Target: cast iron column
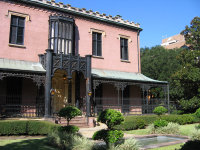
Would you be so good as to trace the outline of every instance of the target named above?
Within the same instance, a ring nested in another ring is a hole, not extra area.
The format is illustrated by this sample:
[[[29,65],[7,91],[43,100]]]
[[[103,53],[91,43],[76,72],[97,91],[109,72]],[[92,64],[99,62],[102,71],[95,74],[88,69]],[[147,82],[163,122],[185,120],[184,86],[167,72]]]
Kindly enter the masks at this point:
[[[87,94],[91,92],[91,55],[86,55],[87,68],[86,66],[87,70],[86,74],[87,72],[86,86],[86,113],[87,117],[90,117],[91,115],[91,105],[90,100],[91,96]]]
[[[51,88],[51,82],[52,78],[51,80],[52,70],[52,56],[53,50],[49,49],[47,49],[46,52],[47,53],[46,56],[46,73],[45,88],[45,116],[43,117],[48,118],[50,117],[50,112],[51,100],[51,96],[50,92]]]

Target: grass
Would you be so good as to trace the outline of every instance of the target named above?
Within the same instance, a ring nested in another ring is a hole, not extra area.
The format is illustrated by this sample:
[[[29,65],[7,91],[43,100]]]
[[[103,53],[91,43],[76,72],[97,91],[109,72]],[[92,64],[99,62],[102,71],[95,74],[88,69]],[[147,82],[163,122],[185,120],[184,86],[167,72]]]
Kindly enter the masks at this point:
[[[3,150],[55,150],[57,149],[48,145],[47,144],[47,139],[45,138],[34,138],[36,139],[30,138],[32,139],[21,139],[9,140],[11,139],[4,140],[0,140],[0,149]]]
[[[184,144],[182,143],[180,144],[172,145],[164,147],[155,148],[153,149],[148,149],[151,150],[171,150],[180,149],[182,147],[180,146]]]
[[[191,132],[196,128],[194,127],[198,124],[189,124],[187,125],[180,125],[180,135],[186,136],[190,136]],[[149,133],[148,134],[148,129],[139,129],[141,130],[137,130],[123,131],[128,134],[141,135],[148,135]]]
[[[43,138],[36,138],[20,139],[10,140],[12,139],[0,140],[0,150],[57,150],[56,148],[52,147],[47,144],[47,140],[44,136]],[[187,125],[181,125],[180,128],[180,135],[189,136],[197,124],[191,124]],[[141,129],[137,130],[126,131],[124,132],[128,134],[141,135],[148,135],[148,129]],[[171,146],[156,148],[150,150],[172,150],[179,149],[182,144],[183,146],[183,143],[180,144],[172,145]]]

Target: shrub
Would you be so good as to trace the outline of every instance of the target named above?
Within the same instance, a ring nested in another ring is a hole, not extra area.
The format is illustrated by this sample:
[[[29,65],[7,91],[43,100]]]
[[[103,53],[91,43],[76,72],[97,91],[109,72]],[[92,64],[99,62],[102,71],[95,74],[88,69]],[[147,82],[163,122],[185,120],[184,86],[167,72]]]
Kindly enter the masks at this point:
[[[187,100],[181,99],[179,102],[180,110],[181,110],[185,113],[194,113],[199,107],[200,109],[200,99],[198,97],[194,97],[191,99]]]
[[[46,135],[53,130],[56,130],[59,126],[60,125],[56,125],[50,122],[43,121],[25,120],[3,120],[5,121],[0,121],[0,135]]]
[[[82,115],[81,111],[77,108],[73,106],[68,106],[63,108],[58,112],[58,116],[61,117],[62,117],[66,118],[67,122],[67,125],[69,125],[69,121],[73,118],[77,116]]]
[[[200,142],[200,130],[198,129],[194,129],[192,132],[190,138],[191,136],[191,140],[199,140]]]
[[[162,120],[161,119],[154,121],[154,123],[153,123],[155,128],[163,127],[168,125],[168,122],[166,120]]]
[[[114,129],[112,128],[116,125],[120,125],[124,120],[124,118],[122,114],[118,111],[111,109],[107,109],[103,111],[102,111],[98,117],[97,121],[100,122],[105,123],[107,125],[108,129]]]
[[[140,149],[140,145],[138,144],[137,140],[136,140],[133,138],[128,138],[130,139],[126,139],[123,144],[118,145],[114,148],[117,150],[139,150]]]
[[[172,122],[177,123],[181,125],[194,123],[195,122],[199,120],[196,120],[195,116],[192,114],[185,114],[183,115],[166,115],[161,117],[162,119],[168,121],[168,122]]]
[[[139,129],[144,129],[146,125],[144,120],[142,119],[137,119],[136,122],[136,128]]]
[[[27,121],[10,120],[5,120],[7,121],[0,121],[0,135],[26,135],[27,133]]]
[[[114,144],[115,143],[118,141],[120,141],[118,140],[124,136],[122,135],[124,135],[122,131],[118,130],[120,131],[116,130],[109,130],[101,129],[103,130],[96,131],[93,136],[92,139],[95,140],[104,140],[108,146],[109,142],[110,143]]]
[[[54,130],[58,130],[56,129],[60,126],[58,125],[56,125],[50,122],[44,121],[37,121],[31,120],[27,122],[27,134],[30,135],[46,135],[50,132]]]
[[[66,132],[56,131],[51,133],[50,133],[47,138],[48,138],[48,142],[49,144],[54,146],[62,150],[92,150],[92,149],[94,145],[95,144],[88,139],[81,136],[77,134],[66,134]]]
[[[153,124],[150,124],[147,128],[149,129],[149,133],[154,134],[179,134],[179,130],[180,126],[176,123],[169,122],[167,126],[155,128]]]
[[[180,150],[196,150],[200,149],[200,141],[198,140],[192,140],[188,141],[182,146]]]
[[[58,131],[63,132],[65,132],[73,134],[77,133],[79,131],[79,127],[72,125],[68,125],[70,126],[62,126],[58,128]]]
[[[199,118],[200,118],[200,108],[198,108],[195,113],[196,117]]]
[[[168,111],[165,107],[161,106],[156,107],[153,111],[153,113],[154,113],[159,116],[167,112]]]

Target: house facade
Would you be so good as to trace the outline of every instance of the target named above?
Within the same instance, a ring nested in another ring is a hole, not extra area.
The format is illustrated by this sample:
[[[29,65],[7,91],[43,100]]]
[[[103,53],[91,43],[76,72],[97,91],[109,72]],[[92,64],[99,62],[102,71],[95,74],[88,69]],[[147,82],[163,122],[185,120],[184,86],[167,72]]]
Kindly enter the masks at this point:
[[[0,110],[1,116],[12,117],[42,117],[49,118],[54,117],[61,108],[68,105],[73,105],[79,108],[85,116],[89,117],[94,116],[106,108],[112,108],[128,114],[138,114],[151,113],[154,107],[160,104],[169,107],[169,87],[167,82],[154,80],[147,77],[141,74],[139,36],[142,30],[139,24],[124,20],[118,15],[115,17],[90,10],[76,8],[62,3],[57,3],[53,0],[49,1],[45,0],[0,0],[0,18],[1,22],[0,39]],[[154,98],[150,91],[152,87],[159,87],[163,89],[164,96],[160,98]]]

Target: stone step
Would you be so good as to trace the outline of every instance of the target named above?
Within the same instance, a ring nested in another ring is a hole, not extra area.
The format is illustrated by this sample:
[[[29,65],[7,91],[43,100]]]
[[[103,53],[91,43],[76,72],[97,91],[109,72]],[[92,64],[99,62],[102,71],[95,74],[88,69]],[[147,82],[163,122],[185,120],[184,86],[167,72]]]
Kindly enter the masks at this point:
[[[78,126],[80,128],[89,128],[88,124],[87,123],[87,118],[82,116],[78,116],[76,117],[69,121],[71,122],[68,124]],[[59,124],[61,124],[63,126],[67,125],[67,120],[65,118],[61,118],[58,123]]]

